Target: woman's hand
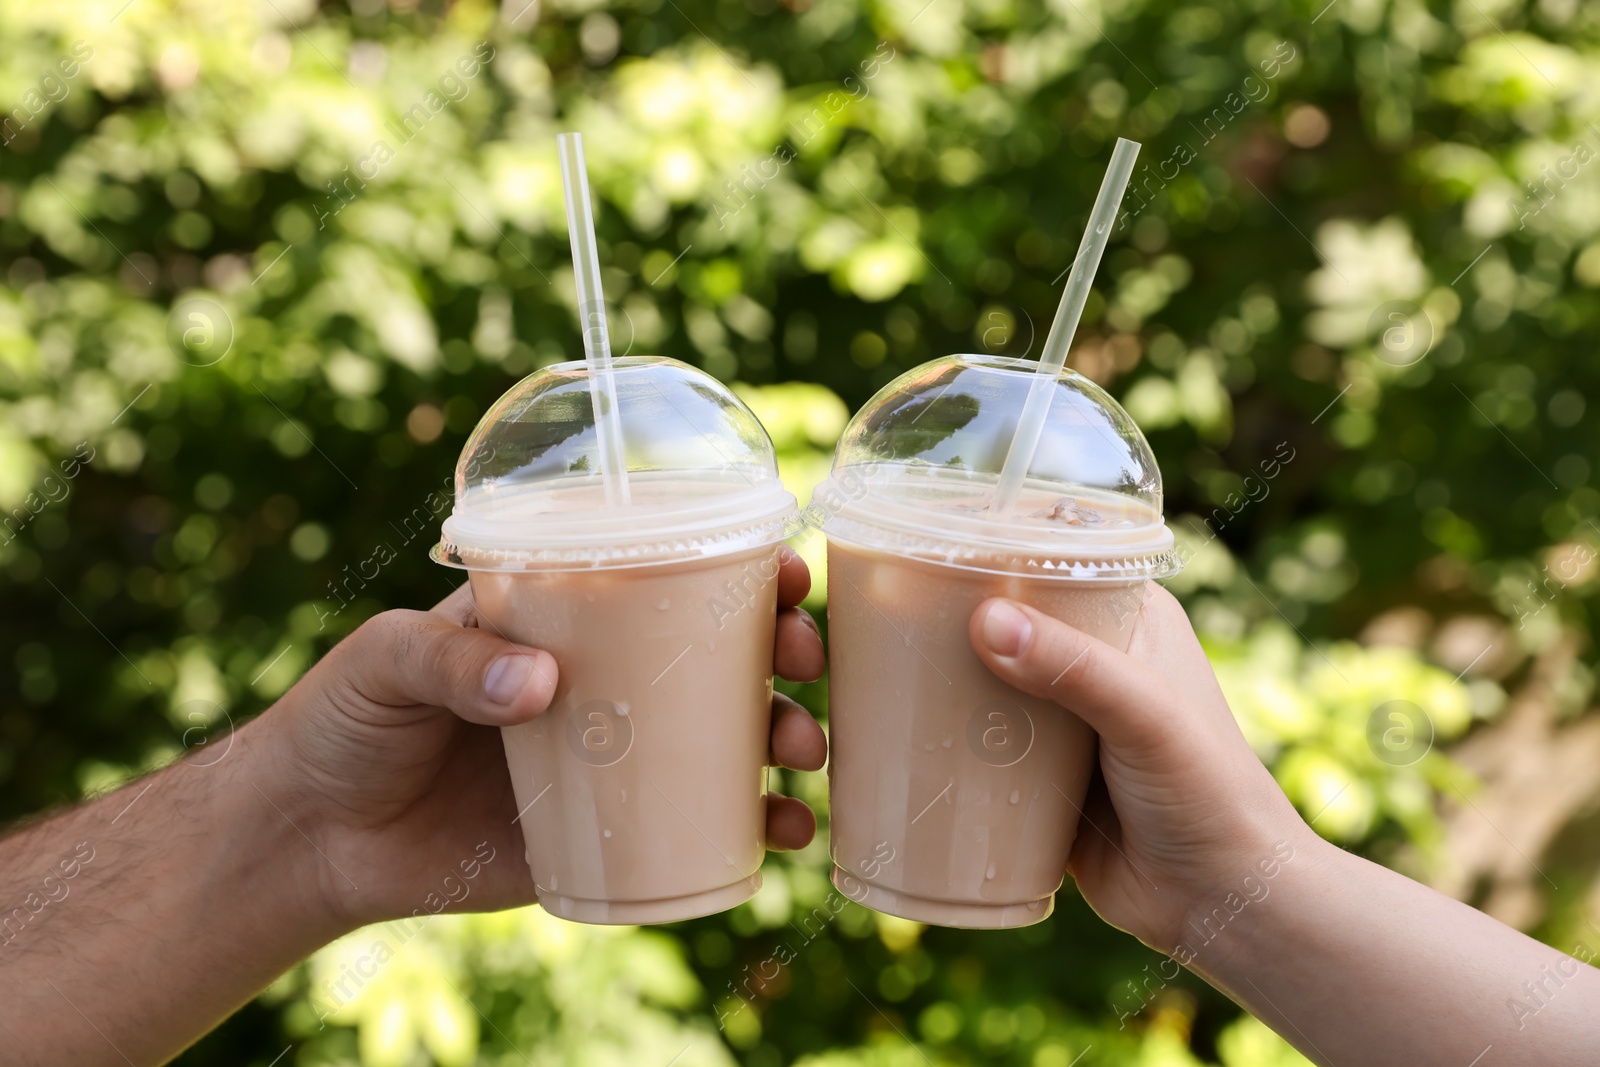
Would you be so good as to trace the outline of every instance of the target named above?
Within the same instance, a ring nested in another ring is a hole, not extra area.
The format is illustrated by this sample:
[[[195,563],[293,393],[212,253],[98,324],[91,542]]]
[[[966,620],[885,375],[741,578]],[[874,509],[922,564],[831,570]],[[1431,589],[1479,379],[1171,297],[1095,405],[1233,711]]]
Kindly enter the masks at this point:
[[[1099,771],[1090,789],[1070,859],[1070,870],[1085,898],[1103,918],[1161,951],[1172,952],[1192,911],[1223,898],[1265,861],[1283,860],[1283,849],[1301,848],[1315,839],[1242,735],[1180,604],[1160,586],[1147,582],[1129,650],[1125,653],[1034,609],[999,597],[981,603],[970,621],[970,638],[980,658],[1002,679],[1021,690],[1054,701],[1083,718],[1100,736]]]
[[[1407,1067],[1416,1064],[1543,1064],[1592,1062],[1600,1039],[1600,978],[1593,946],[1579,941],[1570,957],[1403,876],[1324,842],[1302,821],[1241,734],[1180,605],[1161,588],[1148,584],[1127,654],[1032,609],[994,598],[977,607],[969,631],[978,654],[1000,678],[1079,714],[1100,736],[1099,768],[1071,854],[1070,868],[1083,895],[1103,918],[1167,954],[1245,1007],[1317,1064]]]

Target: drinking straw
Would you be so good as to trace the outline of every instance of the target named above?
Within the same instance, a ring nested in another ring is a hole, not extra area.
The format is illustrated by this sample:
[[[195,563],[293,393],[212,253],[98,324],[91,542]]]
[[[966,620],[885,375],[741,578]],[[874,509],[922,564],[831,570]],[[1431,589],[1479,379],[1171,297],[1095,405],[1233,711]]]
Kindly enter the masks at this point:
[[[560,133],[557,139],[565,197],[565,207],[573,260],[579,312],[584,324],[582,333],[597,434],[601,471],[608,505],[628,504],[630,499],[620,417],[618,410],[593,217],[581,133]]]
[[[1058,311],[1041,352],[1040,360],[1002,470],[990,510],[991,518],[1009,517],[1018,500],[1025,477],[1039,446],[1057,378],[1063,368],[1132,171],[1141,145],[1137,142],[1118,138],[1076,257],[1072,265]]]

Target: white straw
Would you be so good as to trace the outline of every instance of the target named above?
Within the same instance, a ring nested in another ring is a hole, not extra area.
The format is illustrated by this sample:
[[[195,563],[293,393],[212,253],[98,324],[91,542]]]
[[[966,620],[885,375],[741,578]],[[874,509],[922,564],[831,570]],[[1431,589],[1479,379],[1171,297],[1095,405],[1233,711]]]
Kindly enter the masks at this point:
[[[620,417],[618,411],[596,238],[581,133],[562,133],[557,137],[578,302],[586,360],[590,369],[589,383],[596,427],[601,471],[608,505],[627,504],[630,499]]]
[[[991,518],[1007,517],[1015,507],[1040,442],[1057,380],[1065,362],[1135,163],[1141,144],[1119,137],[1090,216],[1089,222],[1070,272],[1058,311],[1042,350],[1039,364],[1004,464],[990,509]]]

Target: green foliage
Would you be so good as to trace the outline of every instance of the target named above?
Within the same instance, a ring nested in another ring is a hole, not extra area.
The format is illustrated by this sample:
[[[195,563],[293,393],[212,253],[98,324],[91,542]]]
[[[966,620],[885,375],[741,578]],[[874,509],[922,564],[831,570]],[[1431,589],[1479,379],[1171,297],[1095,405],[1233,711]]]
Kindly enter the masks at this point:
[[[478,1063],[480,1055],[515,1052],[537,1064],[562,1062],[576,1055],[595,1065],[677,1061],[702,1067],[730,1067],[735,1061],[705,1021],[690,1024],[678,1015],[704,998],[677,942],[658,933],[569,924],[532,907],[489,915],[448,915],[386,924],[353,933],[318,953],[303,971],[278,984],[268,997],[286,1001],[285,1019],[292,1035],[301,1039],[302,1064],[348,1063],[352,1050],[367,1067],[407,1067],[422,1054],[444,1067]]]
[[[845,415],[902,370],[951,351],[1037,352],[1115,135],[1143,141],[1142,164],[1075,347],[1073,365],[1114,390],[1150,434],[1191,563],[1174,585],[1205,638],[1249,737],[1320,831],[1381,858],[1441,847],[1436,799],[1474,786],[1438,747],[1408,767],[1377,759],[1368,722],[1387,701],[1408,700],[1430,716],[1440,746],[1500,712],[1530,658],[1593,628],[1596,441],[1585,420],[1600,302],[1600,221],[1593,212],[1598,24],[1580,3],[1457,5],[1409,0],[1217,7],[1089,0],[617,0],[435,4],[131,1],[0,5],[0,490],[4,652],[15,671],[0,717],[0,813],[13,818],[161,764],[267,705],[335,640],[382,607],[431,603],[451,580],[428,560],[459,446],[485,407],[522,373],[580,352],[554,149],[558,129],[586,131],[617,351],[662,351],[734,380],[772,432],[796,495],[820,478]],[[267,1064],[286,1040],[301,1063],[608,1063],[879,1064],[1290,1064],[1283,1042],[1186,977],[1131,1012],[1126,991],[1152,955],[1096,920],[1068,888],[1049,924],[999,935],[913,929],[832,900],[823,845],[769,861],[763,894],[731,914],[652,933],[574,928],[533,912],[434,920],[319,1030],[320,985],[383,933],[366,930],[321,953],[182,1062]],[[1564,715],[1587,706],[1591,670],[1582,664],[1553,682]],[[779,772],[774,785],[826,807],[822,776]],[[796,951],[774,980],[750,980],[784,943]],[[817,567],[813,606],[824,598],[817,538],[798,546]],[[822,710],[823,686],[789,687]]]
[[[1464,778],[1432,744],[1458,737],[1471,722],[1470,695],[1446,672],[1422,663],[1413,653],[1393,648],[1367,649],[1345,642],[1322,652],[1306,650],[1286,627],[1265,622],[1247,641],[1213,645],[1208,651],[1228,700],[1252,744],[1271,765],[1284,789],[1324,836],[1342,843],[1362,842],[1387,819],[1399,824],[1408,840],[1437,848],[1441,835],[1435,812],[1437,795]],[[1412,724],[1404,715],[1413,708],[1426,709],[1428,722]],[[1389,719],[1389,702],[1400,702],[1393,712],[1402,718]],[[1419,726],[1427,736],[1413,735]]]

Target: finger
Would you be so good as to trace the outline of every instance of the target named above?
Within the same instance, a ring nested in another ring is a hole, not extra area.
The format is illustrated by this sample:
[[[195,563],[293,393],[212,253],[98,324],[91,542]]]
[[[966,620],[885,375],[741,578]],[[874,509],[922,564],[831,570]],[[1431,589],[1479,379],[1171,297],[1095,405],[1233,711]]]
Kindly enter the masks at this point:
[[[1229,708],[1212,667],[1182,606],[1170,592],[1155,583],[1148,583],[1143,595],[1137,622],[1128,651],[1130,659],[1147,665],[1147,669],[1167,680],[1171,689],[1196,698],[1193,705],[1221,726],[1236,729],[1237,722]]]
[[[1138,746],[1153,743],[1161,734],[1158,712],[1166,703],[1165,694],[1150,668],[1101,641],[1035,609],[1003,598],[990,598],[978,606],[969,621],[969,638],[979,658],[1001,679],[1026,692],[1058,703],[1079,715],[1111,746]]]
[[[431,609],[430,613],[439,615],[460,626],[471,627],[476,626],[476,608],[470,582],[464,582]]]
[[[778,549],[780,562],[777,594],[779,607],[784,608],[798,605],[810,591],[811,581],[808,565],[789,545],[780,544]]]
[[[805,708],[783,694],[774,694],[769,758],[771,765],[806,771],[820,770],[825,764],[827,756],[827,739],[821,727]]]
[[[816,817],[807,804],[797,799],[769,792],[767,796],[767,846],[772,851],[791,851],[803,848],[811,842],[816,833]]]
[[[1094,882],[1103,878],[1108,855],[1113,859],[1120,859],[1120,854],[1112,852],[1113,843],[1120,849],[1121,829],[1120,822],[1111,801],[1102,771],[1097,765],[1093,771],[1080,814],[1076,834],[1069,856],[1068,870],[1076,880]]]
[[[826,666],[824,649],[818,628],[810,614],[797,606],[779,610],[775,634],[774,664],[776,673],[789,681],[810,682],[820,678]]]
[[[546,709],[556,688],[557,668],[554,659],[544,651],[517,645],[482,630],[463,628],[432,613],[395,610],[376,615],[339,646],[349,682],[371,701],[397,706],[424,705],[446,707],[467,721],[498,726],[524,722]]]

